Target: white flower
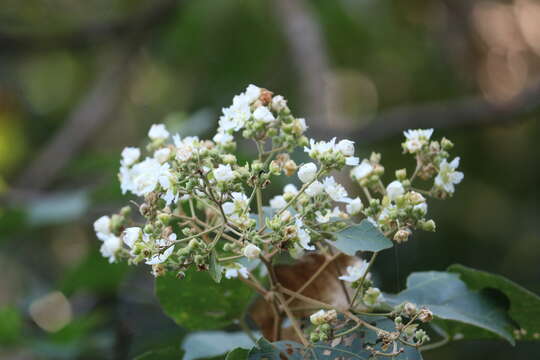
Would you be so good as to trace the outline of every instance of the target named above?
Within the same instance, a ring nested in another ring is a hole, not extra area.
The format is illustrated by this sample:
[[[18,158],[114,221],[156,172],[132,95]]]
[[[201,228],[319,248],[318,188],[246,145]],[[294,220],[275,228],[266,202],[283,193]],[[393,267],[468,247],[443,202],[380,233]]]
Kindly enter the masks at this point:
[[[164,124],[155,124],[151,126],[151,127],[148,134],[149,138],[153,140],[164,140],[168,138],[169,137],[169,133],[166,128]]]
[[[183,139],[177,134],[173,136],[173,140],[176,148],[176,159],[180,161],[188,161],[193,155],[199,145],[199,138],[195,136],[189,136]]]
[[[317,181],[315,181],[309,185],[305,190],[305,192],[308,196],[312,197],[321,194],[324,190],[324,186],[321,182]]]
[[[337,183],[333,177],[328,177],[323,180],[324,191],[335,201],[348,203],[350,200],[346,190],[341,184]]]
[[[311,323],[315,325],[321,325],[337,319],[337,314],[336,310],[328,310],[330,311],[319,310],[319,311],[311,315],[310,318]]]
[[[279,195],[272,198],[269,203],[271,208],[275,210],[279,210],[286,207],[287,206],[287,202],[282,195]]]
[[[363,209],[363,205],[361,200],[358,196],[357,198],[353,199],[346,205],[346,209],[347,213],[351,215],[355,215],[359,213]]]
[[[251,115],[250,104],[253,101],[250,96],[244,94],[240,94],[233,98],[233,104],[228,108],[223,108],[222,111],[223,115],[220,117],[219,124],[219,132],[223,132],[231,130],[237,131],[243,128],[246,122],[250,119]]]
[[[142,231],[140,227],[131,227],[125,229],[122,235],[122,239],[125,244],[130,248],[133,248],[135,242],[141,238]]]
[[[391,201],[395,201],[399,196],[403,195],[405,191],[402,184],[398,181],[396,180],[387,185],[386,192],[388,196],[388,197]]]
[[[435,179],[435,185],[450,194],[454,193],[455,189],[454,185],[459,183],[463,180],[464,176],[462,172],[455,171],[459,165],[460,158],[456,157],[452,162],[448,163],[446,159],[442,160],[439,166],[439,172]]]
[[[256,259],[259,255],[261,253],[261,249],[257,246],[253,244],[248,244],[243,250],[243,255],[249,259]]]
[[[340,216],[341,212],[338,207],[336,207],[332,210],[327,210],[324,216],[320,211],[316,211],[316,218],[317,222],[321,223],[325,223],[329,222],[331,218],[335,218]]]
[[[418,129],[416,130],[410,130],[404,131],[404,136],[406,137],[406,141],[403,144],[404,148],[410,153],[415,153],[419,151],[425,144],[427,144],[433,132],[433,129]]]
[[[308,153],[310,157],[315,158],[317,158],[325,154],[333,152],[335,149],[335,144],[336,138],[334,138],[327,142],[323,141],[316,142],[314,139],[310,139],[310,147],[304,147],[304,151]]]
[[[357,166],[359,163],[359,159],[358,157],[350,156],[348,157],[346,157],[345,160],[346,165],[351,166]]]
[[[124,148],[121,154],[122,156],[121,165],[124,166],[129,166],[136,162],[139,158],[141,154],[140,149],[139,149],[135,147],[127,147],[125,148]]]
[[[235,178],[235,174],[234,172],[229,164],[225,165],[221,164],[217,168],[213,170],[213,174],[216,181],[223,182],[229,181]]]
[[[99,238],[100,238],[100,234],[105,235],[111,234],[111,228],[110,230],[111,220],[109,216],[101,216],[101,217],[97,219],[94,223],[94,229],[98,237]]]
[[[252,84],[250,84],[246,89],[245,93],[245,97],[246,97],[248,102],[251,103],[258,99],[260,97],[261,89],[258,87]]]
[[[154,157],[158,162],[162,164],[168,160],[170,155],[171,151],[169,148],[165,147],[155,151],[154,153]]]
[[[169,166],[167,163],[162,165],[155,159],[151,158],[147,158],[143,161],[136,164],[130,169],[121,168],[120,177],[123,192],[130,191],[136,195],[143,196],[154,190],[159,182],[160,177],[169,175]]]
[[[315,179],[315,178],[317,174],[317,167],[314,163],[310,162],[303,165],[299,168],[298,172],[298,176],[300,180],[304,183],[307,183]]]
[[[232,142],[234,139],[232,135],[228,133],[224,132],[217,132],[213,138],[213,141],[217,143],[218,144],[226,144]]]
[[[298,239],[301,247],[306,250],[315,250],[315,248],[313,245],[309,245],[311,238],[309,234],[303,227],[303,223],[299,217],[297,216],[295,220],[295,225]]]
[[[249,274],[249,273],[248,269],[244,266],[238,263],[235,263],[231,265],[233,266],[226,267],[225,274],[226,279],[236,278],[240,275],[244,278],[248,278]]]
[[[353,156],[355,151],[354,142],[346,139],[342,139],[336,146],[337,150],[341,152],[345,157],[349,157]]]
[[[148,265],[153,265],[160,264],[166,261],[170,255],[171,255],[174,250],[174,246],[171,246],[161,253],[153,256],[145,262]]]
[[[109,259],[109,262],[112,263],[116,261],[116,254],[118,250],[120,250],[122,242],[121,242],[120,238],[112,234],[109,234],[101,239],[103,242],[102,246],[100,247],[100,251],[103,256]]]
[[[339,277],[339,279],[348,282],[352,282],[350,283],[357,281],[362,278],[368,269],[368,264],[365,260],[360,260],[353,265],[354,266],[349,266],[345,269],[347,270],[347,274]],[[366,276],[366,280],[370,278],[370,275],[369,272]]]
[[[323,310],[319,310],[319,311],[315,313],[310,316],[310,320],[313,325],[321,325],[325,323],[325,311]]]
[[[253,112],[253,116],[255,120],[262,121],[266,123],[273,121],[275,119],[273,115],[268,109],[268,108],[264,106],[260,106]]]
[[[360,165],[352,169],[351,174],[352,178],[358,180],[360,180],[368,176],[372,173],[374,169],[369,160],[365,159],[364,159]]]
[[[233,202],[227,202],[222,205],[223,210],[226,215],[230,215],[234,213],[240,214],[244,214],[248,204],[248,197],[244,193],[238,192],[233,192],[231,195]],[[239,218],[236,219],[239,220]]]
[[[272,108],[276,111],[278,112],[282,110],[287,106],[287,102],[284,98],[283,96],[279,95],[275,96],[274,96],[272,100]]]
[[[298,191],[297,187],[293,184],[287,184],[284,188],[283,190],[284,194],[288,194],[295,195],[299,192]]]

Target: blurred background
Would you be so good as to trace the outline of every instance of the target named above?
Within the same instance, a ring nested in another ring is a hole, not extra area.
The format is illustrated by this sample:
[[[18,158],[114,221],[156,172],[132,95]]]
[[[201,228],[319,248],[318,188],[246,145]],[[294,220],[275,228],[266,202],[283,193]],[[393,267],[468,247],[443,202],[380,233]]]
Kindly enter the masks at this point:
[[[284,0],[262,1],[236,0],[97,0],[91,1],[45,0],[2,0],[0,16],[0,359],[129,359],[161,344],[178,344],[186,332],[163,315],[153,295],[152,278],[147,269],[109,263],[100,256],[91,224],[97,217],[117,210],[131,199],[121,195],[116,175],[123,146],[142,144],[150,124],[164,121],[171,131],[187,135],[211,136],[222,108],[251,82],[286,96],[294,113],[308,119],[308,135],[325,139],[335,135],[355,140],[361,157],[381,151],[389,180],[397,168],[414,165],[412,159],[400,153],[403,129],[433,126],[437,137],[447,136],[456,143],[454,154],[461,156],[465,178],[452,200],[430,204],[430,212],[438,225],[438,233],[416,233],[413,240],[385,254],[376,269],[385,291],[399,291],[411,271],[443,270],[454,262],[503,275],[540,294],[538,121],[540,114],[540,2],[532,0],[479,1],[463,0]],[[425,354],[425,359],[533,359],[539,352],[537,344],[520,342],[515,348],[501,341],[460,342]],[[242,147],[243,156],[249,156],[254,149]],[[275,184],[274,192],[284,184]]]

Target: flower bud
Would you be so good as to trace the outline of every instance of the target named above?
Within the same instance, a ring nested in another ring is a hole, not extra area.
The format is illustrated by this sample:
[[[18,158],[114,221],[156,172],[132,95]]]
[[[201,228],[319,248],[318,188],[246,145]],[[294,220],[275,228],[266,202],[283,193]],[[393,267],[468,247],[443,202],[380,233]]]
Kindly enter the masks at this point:
[[[406,302],[403,307],[403,311],[409,316],[414,316],[416,313],[417,308],[416,305],[410,302]]]
[[[243,250],[243,254],[249,259],[256,259],[259,255],[261,253],[261,249],[257,246],[253,244],[248,244]]]
[[[401,229],[396,232],[393,239],[399,244],[408,241],[409,236],[411,235],[411,231],[407,228],[403,228],[405,229]]]
[[[166,226],[170,223],[171,219],[171,215],[166,213],[160,213],[157,217],[159,221],[163,223],[163,225],[167,225]]]
[[[291,176],[295,173],[298,168],[298,167],[294,160],[289,160],[287,161],[286,161],[283,168],[284,168],[285,173],[287,176]]]
[[[443,150],[449,150],[453,148],[454,144],[448,139],[443,137],[441,141],[441,146]]]
[[[146,224],[143,230],[145,232],[143,233],[149,234],[153,233],[155,229],[153,225],[151,224]]]
[[[395,175],[398,180],[402,181],[406,179],[407,177],[407,172],[405,168],[397,170],[396,169]]]
[[[341,152],[344,156],[353,156],[355,151],[354,142],[349,140],[343,139],[336,146],[337,150]]]
[[[121,208],[120,213],[122,216],[127,217],[131,215],[132,209],[130,206],[125,206]]]
[[[421,309],[419,314],[418,319],[424,323],[430,322],[433,318],[433,313],[429,310],[424,308],[422,309]]]
[[[223,162],[223,163],[233,165],[231,164],[235,164],[237,161],[236,156],[235,156],[232,154],[224,154],[226,155],[222,155],[221,158]]]
[[[430,220],[419,222],[419,226],[421,230],[433,232],[436,230],[436,225],[434,221],[430,219]]]
[[[281,171],[281,168],[277,161],[273,160],[270,164],[269,166],[269,170],[271,174],[275,175],[279,175]]]
[[[304,183],[307,183],[315,179],[317,172],[317,167],[314,163],[310,162],[301,166],[298,171],[298,176],[300,180]]]

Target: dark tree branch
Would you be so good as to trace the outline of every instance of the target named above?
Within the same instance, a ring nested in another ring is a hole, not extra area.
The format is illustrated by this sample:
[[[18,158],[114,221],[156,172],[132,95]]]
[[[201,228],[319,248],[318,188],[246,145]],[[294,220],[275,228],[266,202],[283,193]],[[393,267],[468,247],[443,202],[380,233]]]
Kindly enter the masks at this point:
[[[275,0],[276,20],[281,23],[289,47],[293,63],[298,72],[299,82],[303,105],[311,124],[315,123],[321,127],[327,124],[326,117],[326,110],[325,77],[329,71],[327,52],[320,26],[314,17],[312,9],[304,0]]]
[[[53,137],[38,155],[22,173],[16,183],[17,187],[24,188],[42,189],[48,186],[85,143],[90,138],[94,135],[102,124],[112,119],[118,108],[130,78],[130,71],[135,50],[139,48],[132,46],[128,49],[124,49],[113,55],[113,59],[109,60],[95,81],[93,86],[86,96],[75,109],[66,121],[64,125]]]
[[[365,143],[373,142],[397,135],[406,129],[415,128],[455,128],[488,126],[508,124],[520,120],[525,116],[540,109],[540,82],[525,89],[511,100],[505,103],[493,103],[480,96],[445,102],[434,102],[423,105],[397,108],[382,113],[374,119],[367,125],[356,131],[343,133],[337,132],[333,129],[316,127],[310,129],[316,133],[323,134],[327,137],[331,134],[337,136],[349,137]]]
[[[179,4],[178,0],[163,0],[156,7],[144,14],[143,18],[138,17],[125,24],[120,28],[132,31],[123,35],[121,41],[114,45],[116,53],[99,74],[92,88],[71,114],[63,126],[23,172],[16,183],[17,188],[43,189],[51,184],[58,174],[105,122],[112,120],[118,109],[131,79],[132,66],[137,53],[151,31],[154,25],[161,23],[171,15],[174,8]],[[118,26],[107,26],[108,31],[118,30]],[[108,32],[103,29],[100,34]]]
[[[50,50],[56,48],[65,48],[76,49],[85,48],[92,45],[100,45],[104,42],[115,41],[129,36],[134,33],[147,30],[157,25],[165,18],[170,15],[179,4],[180,0],[162,0],[154,2],[150,1],[149,3],[156,3],[149,8],[143,9],[136,14],[128,18],[112,22],[92,24],[66,33],[43,33],[21,34],[0,33],[0,53],[7,54],[18,54],[30,51]]]

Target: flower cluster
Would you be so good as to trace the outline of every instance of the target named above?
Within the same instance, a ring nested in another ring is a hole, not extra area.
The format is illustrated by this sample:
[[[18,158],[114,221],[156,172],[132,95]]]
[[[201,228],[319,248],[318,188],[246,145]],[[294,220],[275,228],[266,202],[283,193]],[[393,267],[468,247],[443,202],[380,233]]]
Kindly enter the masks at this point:
[[[427,196],[442,198],[452,195],[464,175],[457,170],[459,158],[451,160],[448,152],[454,145],[448,140],[432,141],[433,129],[405,131],[404,152],[416,157],[416,168],[409,177],[405,168],[397,171],[389,183],[385,184],[385,173],[380,154],[374,153],[361,161],[355,154],[355,143],[348,139],[321,141],[307,138],[304,134],[307,129],[306,120],[293,116],[284,97],[250,84],[244,92],[234,97],[232,104],[223,109],[216,134],[210,140],[170,133],[164,124],[154,124],[148,132],[149,142],[145,149],[126,147],[121,154],[119,177],[122,192],[140,197],[139,211],[142,222],[134,223],[128,206],[117,214],[100,218],[93,224],[98,238],[102,241],[101,252],[111,263],[125,258],[132,264],[144,263],[150,265],[155,276],[174,271],[180,278],[189,270],[221,272],[227,278],[237,278],[247,282],[258,281],[253,270],[265,266],[271,270],[273,257],[283,253],[298,258],[307,252],[326,252],[332,248],[336,233],[364,217],[398,243],[407,241],[415,229],[435,231],[435,222],[427,217]],[[362,310],[369,311],[385,303],[381,291],[374,286],[369,272],[371,264],[359,259],[339,279],[355,290]],[[312,339],[326,340],[332,335],[331,324],[336,318],[336,312],[332,310],[312,314],[311,321],[316,327]],[[258,154],[252,161],[240,162],[235,154],[238,135],[253,142]],[[345,170],[350,172],[351,179],[359,188],[355,195],[350,195],[345,186],[336,180],[335,172]],[[265,193],[271,183],[284,176],[288,183],[279,194],[269,198]],[[309,162],[297,164],[290,155],[296,148],[303,148],[310,158]],[[430,189],[419,189],[413,185],[417,178],[434,183]],[[425,338],[415,332],[414,337]]]

